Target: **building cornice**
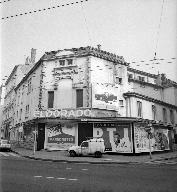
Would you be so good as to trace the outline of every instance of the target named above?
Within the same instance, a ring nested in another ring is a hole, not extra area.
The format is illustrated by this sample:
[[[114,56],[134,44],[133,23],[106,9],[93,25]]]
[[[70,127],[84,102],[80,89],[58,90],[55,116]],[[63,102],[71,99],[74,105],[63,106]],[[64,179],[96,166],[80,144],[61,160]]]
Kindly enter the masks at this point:
[[[8,84],[13,75],[17,69],[19,65],[16,65],[13,69],[11,73],[5,83],[5,86]]]
[[[128,93],[124,93],[123,96],[126,97],[134,97],[145,100],[155,103],[162,105],[167,107],[172,108],[177,110],[177,106],[175,105],[170,104],[163,101],[152,98],[148,96],[144,95],[134,92],[126,92]]]
[[[109,61],[116,63],[117,63],[128,66],[129,64],[126,62],[125,61],[123,57],[106,51],[104,51],[100,49],[88,46],[86,47],[75,48],[60,50],[56,51],[46,52],[43,58],[43,60],[49,60],[58,59],[57,54],[63,51],[69,51],[73,53],[74,54],[70,54],[70,56],[77,57],[89,56],[93,56]]]
[[[147,82],[138,80],[139,79],[128,78],[129,83],[130,82],[134,82],[142,85],[146,85],[156,88],[162,88],[164,87],[160,85]]]
[[[156,79],[158,76],[159,75],[149,73],[139,70],[129,67],[127,69],[128,72],[132,72],[137,73],[141,75],[144,75],[149,77],[154,78]]]

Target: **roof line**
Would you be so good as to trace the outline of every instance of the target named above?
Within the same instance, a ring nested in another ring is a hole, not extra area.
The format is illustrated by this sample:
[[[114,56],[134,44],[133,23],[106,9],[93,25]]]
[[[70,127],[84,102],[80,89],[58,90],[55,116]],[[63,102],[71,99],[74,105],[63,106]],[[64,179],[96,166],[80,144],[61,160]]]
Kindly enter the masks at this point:
[[[135,97],[149,101],[159,104],[167,106],[171,108],[173,108],[177,109],[177,106],[172,104],[167,103],[163,101],[156,99],[153,98],[148,96],[144,95],[134,92],[126,92],[128,93],[124,93],[123,96],[126,97],[131,97],[131,96]]]

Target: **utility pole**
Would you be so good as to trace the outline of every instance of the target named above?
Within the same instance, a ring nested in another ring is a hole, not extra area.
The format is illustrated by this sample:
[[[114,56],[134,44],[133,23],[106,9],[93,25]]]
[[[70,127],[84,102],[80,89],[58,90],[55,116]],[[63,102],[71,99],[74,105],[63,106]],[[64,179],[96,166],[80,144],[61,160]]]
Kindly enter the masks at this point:
[[[35,131],[33,131],[34,137],[34,142],[33,149],[33,153],[35,156],[36,146],[36,136],[37,132],[35,127]]]
[[[149,151],[150,159],[152,159],[151,146],[151,136],[152,132],[151,134],[152,126],[153,125],[149,123],[145,128],[146,132],[148,133],[149,145]]]

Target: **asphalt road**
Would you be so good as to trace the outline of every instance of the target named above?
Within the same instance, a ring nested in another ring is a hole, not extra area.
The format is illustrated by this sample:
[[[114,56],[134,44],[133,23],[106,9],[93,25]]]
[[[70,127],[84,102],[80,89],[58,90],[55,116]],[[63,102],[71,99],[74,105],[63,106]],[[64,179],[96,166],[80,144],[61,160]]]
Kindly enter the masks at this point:
[[[139,165],[130,165],[126,164],[118,165],[98,165],[84,164],[62,163],[41,161],[26,159],[18,156],[12,155],[7,156],[0,156],[0,176],[1,180],[0,189],[1,192],[134,192],[144,192],[142,191],[151,192],[172,192],[177,191],[177,184],[176,180],[177,176],[177,165],[149,165],[145,164]]]

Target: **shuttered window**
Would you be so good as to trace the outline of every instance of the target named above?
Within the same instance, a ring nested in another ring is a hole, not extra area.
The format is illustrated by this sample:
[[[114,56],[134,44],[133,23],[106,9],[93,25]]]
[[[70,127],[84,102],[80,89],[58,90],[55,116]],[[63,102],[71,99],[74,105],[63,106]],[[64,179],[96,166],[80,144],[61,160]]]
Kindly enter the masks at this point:
[[[78,89],[77,91],[76,89],[76,107],[83,107],[83,90],[82,89]]]
[[[54,98],[54,91],[48,91],[48,108],[53,108]]]

